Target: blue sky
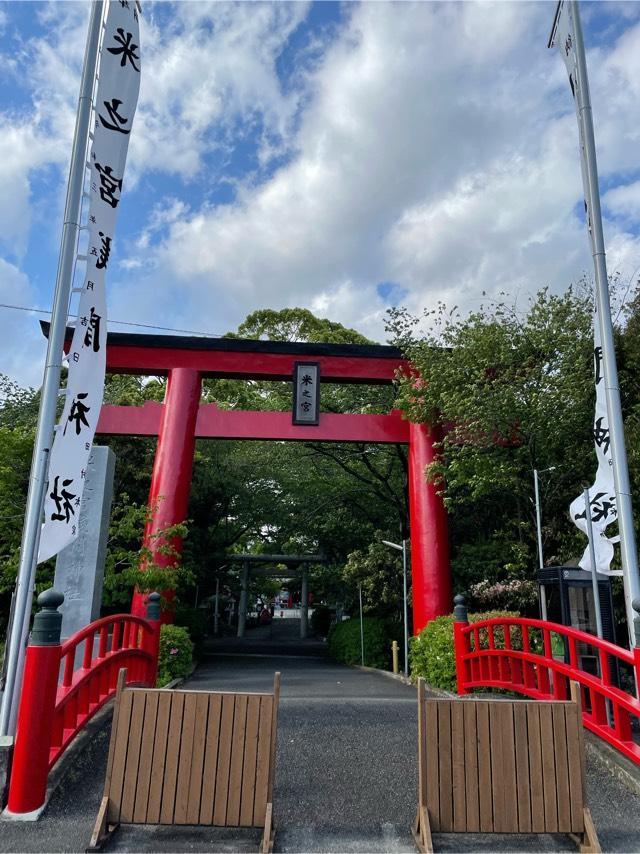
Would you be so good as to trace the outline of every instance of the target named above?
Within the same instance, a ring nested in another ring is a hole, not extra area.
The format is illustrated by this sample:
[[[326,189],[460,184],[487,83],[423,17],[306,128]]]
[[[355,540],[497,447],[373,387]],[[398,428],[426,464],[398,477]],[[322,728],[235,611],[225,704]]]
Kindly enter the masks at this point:
[[[442,300],[466,310],[478,307],[483,294],[507,293],[520,304],[542,285],[559,292],[591,271],[582,212],[576,124],[562,61],[546,45],[555,7],[554,3],[156,3],[146,0],[141,25],[143,67],[139,108],[132,136],[112,265],[107,283],[111,319],[219,334],[233,329],[255,308],[302,305],[383,341],[385,310],[398,302],[418,313]],[[67,170],[88,14],[86,2],[0,3],[0,303],[48,309],[55,275]],[[610,273],[632,282],[640,267],[640,128],[640,3],[583,3],[582,7],[595,118]],[[1,370],[26,383],[39,384],[44,353],[35,315],[0,307]]]

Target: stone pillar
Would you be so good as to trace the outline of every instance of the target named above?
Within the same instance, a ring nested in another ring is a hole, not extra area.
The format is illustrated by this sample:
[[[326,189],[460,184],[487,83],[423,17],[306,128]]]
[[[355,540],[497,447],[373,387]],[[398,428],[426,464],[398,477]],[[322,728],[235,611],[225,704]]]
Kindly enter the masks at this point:
[[[243,563],[241,585],[241,591],[238,610],[238,614],[237,637],[240,638],[244,637],[246,624],[246,616],[248,605],[248,592],[250,572],[249,563],[246,559]]]
[[[304,564],[302,570],[301,597],[301,611],[300,634],[301,639],[306,639],[308,636],[308,601],[309,597],[308,588],[308,569],[306,564]]]
[[[409,490],[413,607],[413,632],[417,635],[431,619],[451,612],[452,602],[451,573],[450,569],[447,516],[444,504],[434,485],[426,481],[425,467],[437,458],[432,444],[439,438],[432,433],[427,425],[410,423],[409,466]]]
[[[63,641],[99,617],[101,608],[106,550],[110,515],[113,493],[113,483],[115,467],[115,455],[110,448],[103,446],[94,446],[90,454],[79,517],[79,530],[77,539],[62,550],[57,556],[54,583],[54,588],[64,594],[64,601],[60,608],[62,616],[62,637]]]
[[[149,498],[149,508],[156,507],[153,517],[146,527],[144,537],[145,544],[150,547],[156,565],[171,566],[174,561],[171,556],[161,554],[156,550],[160,543],[155,535],[166,527],[184,522],[187,515],[195,446],[195,429],[201,393],[201,375],[195,370],[184,368],[175,368],[169,373],[158,439]],[[131,612],[144,618],[146,611],[146,596],[136,591],[133,597]],[[163,622],[172,622],[172,611],[164,611],[162,616]],[[172,545],[177,551],[181,551],[182,543],[180,538],[174,538]],[[165,598],[172,599],[172,591],[164,591]]]

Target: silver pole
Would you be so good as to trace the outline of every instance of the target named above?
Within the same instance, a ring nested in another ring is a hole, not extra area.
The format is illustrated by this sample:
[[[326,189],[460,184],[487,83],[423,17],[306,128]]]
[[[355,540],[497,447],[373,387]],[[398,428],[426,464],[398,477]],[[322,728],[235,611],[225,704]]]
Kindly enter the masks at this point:
[[[359,598],[360,620],[361,651],[361,662],[363,667],[365,662],[364,653],[364,643],[363,620],[362,597],[362,593],[361,584],[359,584]]]
[[[538,471],[534,468],[534,488],[536,516],[537,538],[538,548],[539,568],[543,569],[544,565],[543,558],[542,532],[541,517],[541,511],[539,491]],[[547,621],[546,593],[544,585],[540,585],[540,607],[541,619]]]
[[[404,538],[402,542],[403,566],[403,600],[404,636],[404,673],[405,677],[408,677],[408,626],[407,603],[407,564],[406,541]]]
[[[214,618],[214,636],[218,637],[219,627],[219,578],[217,578],[216,581],[215,605]]]
[[[584,494],[587,528],[591,568],[592,585],[594,600],[594,605],[596,617],[596,629],[598,638],[603,638],[601,607],[597,575],[593,528],[592,523],[590,506],[589,489],[585,487]]]
[[[0,736],[12,736],[15,732],[17,710],[23,674],[25,650],[29,628],[45,490],[47,482],[49,457],[54,431],[64,344],[77,243],[91,118],[92,101],[102,24],[103,0],[93,0],[91,9],[73,142],[59,258],[36,434],[33,453],[15,594],[15,609],[7,653],[7,678],[0,708]]]
[[[616,491],[626,613],[631,649],[635,644],[633,599],[640,599],[640,585],[625,441],[615,354],[600,203],[595,141],[583,36],[577,0],[571,0],[575,30],[575,46],[578,69],[578,82],[576,94],[583,136],[587,182],[588,207],[591,213],[591,224],[593,239],[593,256],[596,285],[596,301],[601,335],[603,368],[610,434],[614,479]]]

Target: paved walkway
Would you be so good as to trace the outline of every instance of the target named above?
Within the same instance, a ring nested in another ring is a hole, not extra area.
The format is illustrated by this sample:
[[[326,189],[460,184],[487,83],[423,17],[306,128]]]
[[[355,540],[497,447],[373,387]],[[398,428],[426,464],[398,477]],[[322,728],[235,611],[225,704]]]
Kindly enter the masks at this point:
[[[274,627],[268,634],[263,627],[248,635],[250,655],[243,655],[227,641],[216,642],[186,686],[198,689],[268,691],[276,668],[282,675],[275,796],[276,852],[415,852],[409,827],[415,812],[417,780],[415,690],[383,675],[341,667],[320,656],[321,648],[295,642],[293,626]],[[101,795],[107,746],[106,732],[95,740],[64,787],[56,793],[44,817],[37,824],[0,824],[0,851],[82,851],[88,840]],[[640,851],[640,801],[595,760],[587,762],[591,807],[604,851]],[[228,832],[195,828],[126,828],[120,830],[106,851],[256,851],[260,833],[253,831]],[[434,840],[439,851],[575,851],[574,846],[564,836],[439,836]],[[285,654],[273,655],[274,646]],[[289,635],[280,642],[279,631]]]

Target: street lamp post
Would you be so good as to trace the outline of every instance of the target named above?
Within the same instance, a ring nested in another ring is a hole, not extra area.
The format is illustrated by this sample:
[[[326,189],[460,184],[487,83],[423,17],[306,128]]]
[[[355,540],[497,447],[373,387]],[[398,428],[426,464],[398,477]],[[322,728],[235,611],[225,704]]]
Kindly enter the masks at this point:
[[[539,565],[540,570],[544,568],[542,537],[541,508],[539,492],[539,474],[555,470],[556,466],[553,466],[540,471],[533,469],[534,479],[534,487],[536,519],[538,551]],[[545,589],[544,585],[541,585],[540,592],[540,602],[541,618],[546,621],[547,615]]]
[[[407,564],[406,539],[403,540],[401,545],[384,540],[382,542],[387,546],[402,552],[403,560],[403,608],[404,630],[404,675],[408,678],[408,627],[407,604]]]

